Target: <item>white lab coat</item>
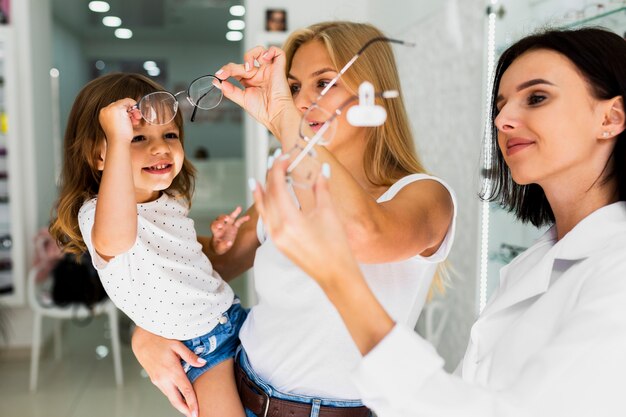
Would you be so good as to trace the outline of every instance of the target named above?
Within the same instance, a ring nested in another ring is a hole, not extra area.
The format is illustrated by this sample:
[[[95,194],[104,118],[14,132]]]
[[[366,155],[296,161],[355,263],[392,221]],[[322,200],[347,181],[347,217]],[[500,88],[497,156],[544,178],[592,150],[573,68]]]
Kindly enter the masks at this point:
[[[410,329],[397,325],[387,337],[364,358],[354,377],[365,403],[381,417],[434,416],[524,416],[577,417],[626,416],[626,202],[619,202],[600,209],[589,215],[557,243],[553,228],[501,271],[501,285],[473,327],[467,353],[454,376],[442,370],[443,361],[431,346]]]

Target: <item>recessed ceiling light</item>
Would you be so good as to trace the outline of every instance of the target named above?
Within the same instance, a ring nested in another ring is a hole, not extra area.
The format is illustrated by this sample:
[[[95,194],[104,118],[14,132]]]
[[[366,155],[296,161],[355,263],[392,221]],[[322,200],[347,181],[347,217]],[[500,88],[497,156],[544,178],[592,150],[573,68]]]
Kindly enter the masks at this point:
[[[237,20],[232,20],[228,21],[227,25],[228,29],[233,30],[243,30],[245,27],[245,23],[243,20],[235,19]]]
[[[110,5],[105,1],[90,1],[88,5],[89,9],[94,12],[108,12],[110,9]]]
[[[230,41],[240,41],[242,38],[243,40],[243,33],[238,31],[230,31],[226,33],[226,39]]]
[[[51,68],[50,71],[50,76],[53,78],[58,78],[59,76],[59,70],[56,68]]]
[[[95,67],[99,70],[103,70],[106,66],[105,62],[102,60],[97,60],[95,63]]]
[[[147,71],[152,68],[156,68],[157,66],[156,62],[151,60],[147,60],[149,61],[145,61],[143,65],[143,68]]]
[[[231,6],[229,10],[231,15],[236,16],[243,16],[245,13],[245,7],[241,5],[233,5],[235,6]]]
[[[155,77],[159,75],[160,74],[160,70],[158,67],[155,67],[151,68],[146,70],[146,71],[148,74],[149,75]]]
[[[126,28],[117,28],[114,33],[117,38],[122,39],[128,39],[132,38],[133,34],[131,30]]]
[[[119,17],[115,16],[105,16],[102,20],[102,22],[105,26],[110,27],[117,27],[121,26],[122,21]]]

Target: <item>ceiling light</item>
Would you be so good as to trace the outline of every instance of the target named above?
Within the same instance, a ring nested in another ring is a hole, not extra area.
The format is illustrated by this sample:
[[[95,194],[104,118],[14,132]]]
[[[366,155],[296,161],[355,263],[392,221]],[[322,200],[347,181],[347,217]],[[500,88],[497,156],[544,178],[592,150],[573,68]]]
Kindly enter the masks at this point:
[[[114,33],[117,38],[122,39],[128,39],[132,38],[133,34],[131,30],[126,28],[117,28]]]
[[[243,33],[238,31],[230,31],[226,33],[226,39],[230,41],[240,41],[242,38],[243,40]]]
[[[159,75],[160,74],[160,70],[158,67],[155,67],[151,68],[146,70],[146,71],[148,74],[149,75],[155,77]]]
[[[90,1],[88,5],[89,9],[94,12],[108,12],[110,9],[110,5],[105,1]]]
[[[245,13],[245,7],[241,5],[233,5],[235,6],[231,6],[229,10],[231,15],[236,16],[243,16]]]
[[[156,68],[157,66],[156,62],[154,61],[149,60],[144,62],[143,67],[146,71],[150,70],[152,68]]]
[[[110,27],[117,27],[121,26],[122,21],[119,17],[115,16],[105,16],[102,20],[102,22],[105,26]]]
[[[232,20],[228,21],[227,26],[229,30],[243,30],[245,27],[245,22],[242,20],[241,20],[235,19],[237,20]]]
[[[106,66],[105,62],[102,60],[98,60],[95,62],[95,66],[99,71],[103,70]]]

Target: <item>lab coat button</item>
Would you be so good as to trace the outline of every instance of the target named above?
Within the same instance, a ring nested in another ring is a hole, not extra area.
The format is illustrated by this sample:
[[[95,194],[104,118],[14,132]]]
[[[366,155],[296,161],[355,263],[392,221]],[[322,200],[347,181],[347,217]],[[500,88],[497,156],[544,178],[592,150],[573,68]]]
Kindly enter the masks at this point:
[[[228,323],[228,318],[226,316],[222,316],[219,318],[219,322],[220,324],[224,324]]]

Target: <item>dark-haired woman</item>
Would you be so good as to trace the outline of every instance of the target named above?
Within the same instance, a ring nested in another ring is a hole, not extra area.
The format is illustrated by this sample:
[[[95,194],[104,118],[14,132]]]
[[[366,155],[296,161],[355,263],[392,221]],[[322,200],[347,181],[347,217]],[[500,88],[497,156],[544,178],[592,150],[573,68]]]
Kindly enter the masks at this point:
[[[501,285],[473,327],[465,357],[454,376],[442,371],[443,361],[431,346],[406,326],[394,323],[370,291],[357,268],[328,193],[326,181],[321,177],[316,184],[317,204],[313,211],[303,214],[294,207],[284,187],[285,162],[276,164],[269,174],[266,192],[258,186],[255,191],[256,204],[277,246],[318,282],[342,317],[363,358],[354,376],[364,402],[380,416],[613,416],[623,414],[626,367],[626,201],[625,149],[626,43],[620,36],[600,29],[582,29],[571,31],[548,31],[522,39],[505,51],[499,61],[493,91],[493,192],[485,198],[505,204],[520,220],[552,227],[535,244],[505,267],[501,274]]]

